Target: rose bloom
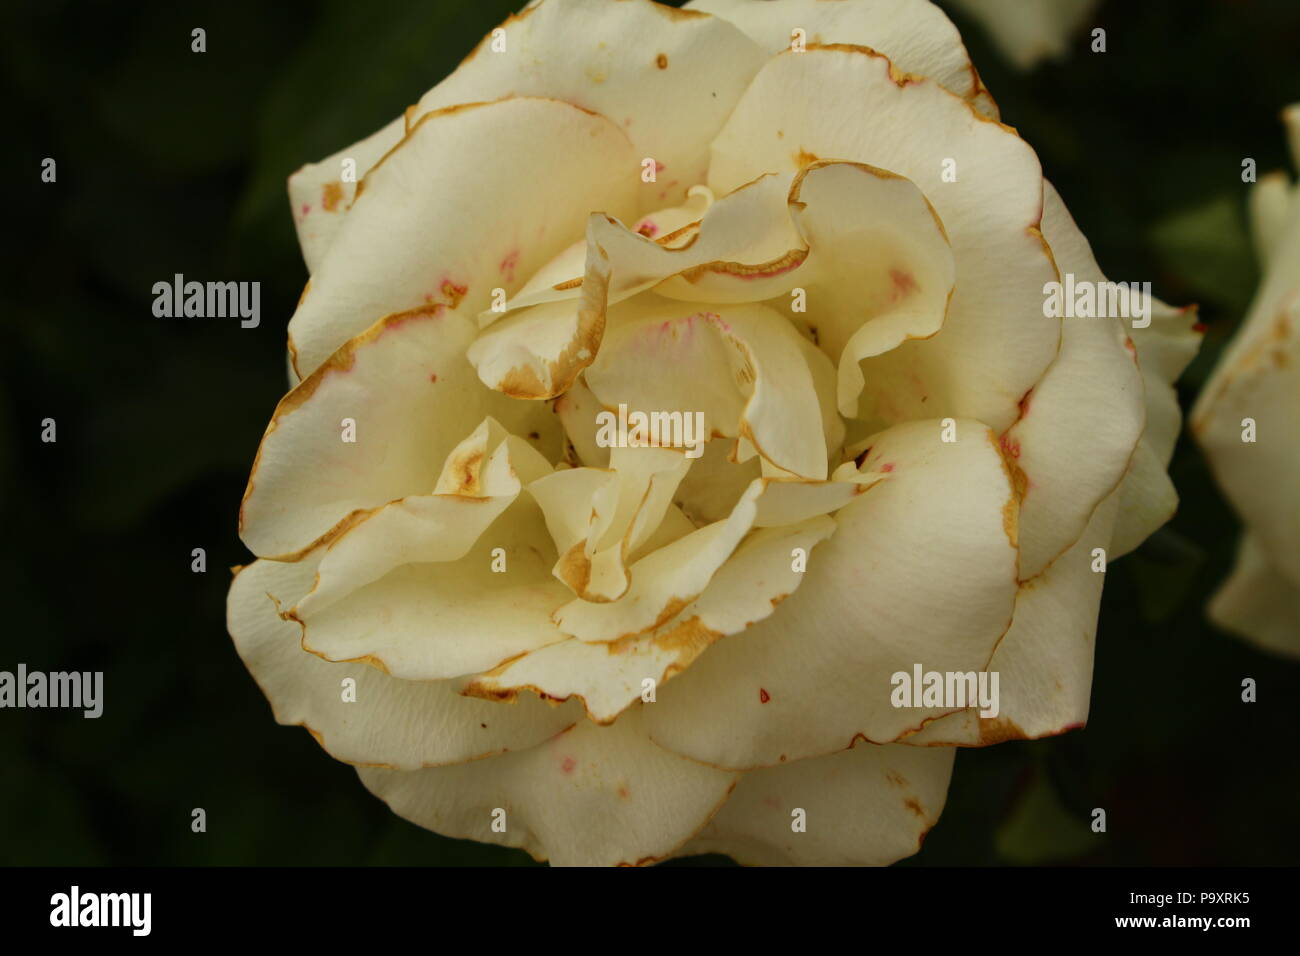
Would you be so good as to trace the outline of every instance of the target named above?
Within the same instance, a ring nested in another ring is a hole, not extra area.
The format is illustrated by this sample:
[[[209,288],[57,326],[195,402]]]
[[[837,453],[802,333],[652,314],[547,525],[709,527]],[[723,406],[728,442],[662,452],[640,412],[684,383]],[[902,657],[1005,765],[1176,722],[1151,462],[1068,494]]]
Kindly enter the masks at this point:
[[[719,0],[678,11],[643,0],[544,0],[505,22],[448,78],[380,133],[292,176],[290,191],[310,280],[288,329],[291,379],[258,451],[240,515],[241,538],[260,559],[236,574],[228,618],[237,649],[284,724],[301,724],[399,815],[439,833],[518,847],[557,864],[638,864],[714,851],[746,863],[885,864],[915,852],[942,810],[956,747],[1058,734],[1086,721],[1102,561],[1128,552],[1171,515],[1177,501],[1165,471],[1180,420],[1170,383],[1198,346],[1192,315],[1158,305],[1146,329],[1113,319],[1045,318],[1044,287],[1065,275],[1101,280],[1089,248],[1029,147],[998,115],[949,20],[925,0],[739,2]],[[932,700],[894,707],[892,674],[914,670],[1001,674],[998,716]],[[598,441],[600,413],[619,409],[704,416],[704,451]]]
[[[1281,170],[1262,177],[1249,194],[1254,243],[1263,268],[1263,281],[1239,331],[1224,352],[1192,412],[1192,430],[1206,454],[1215,477],[1245,526],[1233,572],[1209,605],[1210,618],[1220,626],[1276,653],[1300,658],[1300,189]],[[1300,103],[1283,111],[1293,160],[1300,166]]]

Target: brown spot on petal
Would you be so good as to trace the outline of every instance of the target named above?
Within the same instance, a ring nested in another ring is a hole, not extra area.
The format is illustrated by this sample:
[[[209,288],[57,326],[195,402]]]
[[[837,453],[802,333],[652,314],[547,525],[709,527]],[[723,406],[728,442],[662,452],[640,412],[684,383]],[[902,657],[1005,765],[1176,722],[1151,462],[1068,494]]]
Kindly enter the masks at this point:
[[[668,64],[668,58],[666,54],[660,53],[656,58],[656,64],[658,68],[662,70],[667,68]]]
[[[1013,547],[1018,547],[1018,520],[1019,508],[1028,488],[1028,478],[1015,460],[1019,457],[1019,445],[1004,435],[994,443],[1013,494],[1004,504],[1002,511],[1004,531]]]
[[[326,211],[333,212],[337,207],[343,198],[343,191],[341,183],[337,181],[333,181],[325,184],[322,190],[322,205]]]
[[[451,308],[456,308],[467,293],[468,289],[466,285],[459,285],[448,279],[442,282],[440,290],[447,301]]]
[[[978,721],[980,737],[980,746],[986,746],[996,744],[1011,740],[1019,740],[1028,739],[1024,731],[1009,719],[1002,717],[987,719],[982,718]]]
[[[559,560],[554,569],[554,574],[578,595],[590,600],[587,594],[592,569],[591,564],[585,553],[586,540],[579,540]]]
[[[760,702],[764,704],[770,701],[770,695],[764,688],[760,688],[759,691]]]
[[[896,302],[905,298],[918,290],[918,286],[913,275],[904,269],[890,268],[889,275],[892,286],[891,301]]]
[[[724,274],[747,280],[770,278],[792,271],[802,265],[808,255],[808,249],[792,249],[781,256],[766,263],[752,264],[723,261],[716,261],[700,264],[683,270],[676,275],[688,283],[696,283],[705,273]],[[678,251],[689,248],[689,244],[674,249]]]
[[[1018,547],[1018,523],[1019,501],[1015,496],[1005,502],[1002,511],[1004,532],[1013,547]]]
[[[651,7],[654,11],[672,20],[685,20],[705,18],[711,15],[702,11],[691,9],[677,8],[654,2]]]

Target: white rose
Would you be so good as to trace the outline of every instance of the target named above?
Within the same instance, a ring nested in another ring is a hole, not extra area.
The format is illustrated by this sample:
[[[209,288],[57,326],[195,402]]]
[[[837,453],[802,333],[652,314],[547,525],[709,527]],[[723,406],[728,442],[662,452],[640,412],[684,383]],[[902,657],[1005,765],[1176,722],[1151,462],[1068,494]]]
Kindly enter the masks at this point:
[[[746,862],[887,863],[914,852],[943,807],[955,747],[1059,733],[1086,720],[1099,592],[1093,549],[1122,555],[1168,518],[1176,501],[1164,469],[1180,422],[1170,383],[1197,347],[1191,315],[1163,308],[1129,339],[1119,319],[1046,319],[1043,288],[1064,274],[1101,279],[1088,247],[1027,144],[1001,123],[950,22],[925,1],[706,3],[719,17],[632,0],[546,0],[513,18],[400,121],[290,180],[310,281],[288,329],[296,385],[279,404],[259,450],[241,512],[241,537],[261,559],[238,573],[228,601],[231,635],[282,724],[302,724],[400,815],[441,833],[516,846],[559,864],[639,863],[714,850]],[[1001,673],[1000,714],[986,721],[964,706],[893,707],[891,676],[912,670]],[[700,448],[605,447],[597,413],[617,409],[702,416],[710,440]],[[366,173],[355,191],[338,176],[346,158]]]
[[[1209,616],[1220,626],[1272,651],[1300,657],[1300,189],[1281,171],[1262,177],[1249,194],[1254,243],[1264,266],[1264,278],[1241,328],[1225,350],[1191,414],[1192,431],[1205,451],[1217,480],[1245,525],[1234,571],[1209,605]],[[1300,103],[1283,111],[1294,161],[1300,166]]]

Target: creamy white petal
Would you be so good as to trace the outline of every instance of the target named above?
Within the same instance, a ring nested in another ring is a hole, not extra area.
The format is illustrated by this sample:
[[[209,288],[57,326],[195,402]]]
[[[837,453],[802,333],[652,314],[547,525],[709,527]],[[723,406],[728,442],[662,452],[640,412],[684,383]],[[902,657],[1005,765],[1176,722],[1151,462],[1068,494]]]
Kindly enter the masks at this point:
[[[749,536],[710,581],[703,594],[665,624],[648,633],[607,644],[593,644],[574,639],[531,652],[471,681],[466,692],[491,699],[512,699],[523,689],[554,699],[581,698],[591,719],[608,724],[638,699],[653,701],[657,686],[687,668],[711,643],[768,617],[801,583],[802,575],[791,556],[800,550],[805,556],[836,529],[833,521],[823,514],[795,524],[762,529]]]
[[[557,456],[562,436],[552,410],[541,404],[512,402],[482,387],[463,353],[475,333],[473,321],[456,312],[428,309],[388,317],[349,343],[280,401],[258,451],[240,513],[240,535],[250,550],[263,557],[290,557],[347,528],[367,510],[408,495],[429,493],[450,450],[489,414],[518,435],[532,436],[544,454]]]
[[[1045,182],[1043,231],[1063,276],[1097,290],[1099,315],[1067,316],[1064,320],[1060,354],[1022,402],[1020,419],[1002,436],[1003,449],[1013,459],[1021,489],[1020,535],[1022,579],[1037,576],[1079,537],[1099,503],[1120,485],[1147,419],[1142,379],[1136,361],[1136,348],[1129,343],[1127,322],[1118,317],[1119,305],[1132,305],[1124,287],[1115,286],[1115,299],[1102,304],[1105,279],[1088,245],[1055,189]]]
[[[336,235],[355,197],[357,186],[366,173],[390,150],[400,142],[406,131],[406,123],[401,116],[372,135],[318,162],[305,165],[288,178],[288,192],[299,243],[309,275],[315,272]]]
[[[494,287],[507,291],[579,237],[587,216],[594,208],[625,216],[635,208],[638,157],[623,131],[610,120],[556,100],[516,98],[452,108],[423,116],[359,185],[357,197],[305,292],[289,325],[295,368],[305,377],[337,348],[383,315],[429,305],[462,306],[471,315],[490,306]],[[537,148],[542,143],[582,143],[582,149]]]
[[[364,663],[329,663],[301,649],[299,625],[281,618],[279,609],[293,605],[312,585],[320,552],[293,563],[260,560],[238,571],[227,600],[228,627],[240,656],[267,697],[279,724],[304,726],[333,757],[350,763],[408,769],[454,763],[529,748],[585,718],[576,704],[557,708],[531,698],[508,704],[495,704],[462,696],[460,681],[411,682],[395,679]]]
[[[802,30],[802,41],[808,45],[850,44],[869,47],[890,57],[903,71],[931,77],[956,94],[977,104],[982,111],[996,117],[996,106],[982,85],[956,28],[938,7],[926,0],[835,0],[691,0],[686,8],[703,10],[735,23],[771,54],[791,48],[794,30]]]
[[[714,645],[686,672],[663,688],[658,704],[645,713],[651,737],[674,751],[717,766],[745,769],[824,755],[848,747],[857,736],[887,743],[945,711],[941,708],[896,708],[891,705],[891,675],[921,665],[924,670],[983,670],[1010,624],[1016,592],[1015,497],[991,431],[977,422],[958,422],[956,443],[941,442],[941,422],[903,424],[875,437],[862,470],[886,476],[834,516],[839,530],[810,557],[805,581],[773,617]]]
[[[1061,325],[1042,316],[1043,286],[1059,277],[1038,227],[1042,209],[1041,170],[1035,153],[1008,127],[989,121],[938,84],[898,73],[886,58],[863,48],[833,48],[780,54],[761,70],[714,143],[708,185],[721,195],[762,173],[792,174],[815,159],[860,162],[907,177],[935,208],[945,228],[956,263],[956,285],[942,331],[928,339],[907,342],[864,363],[865,381],[879,393],[876,412],[881,425],[936,415],[979,418],[1001,433],[1018,417],[1018,403],[1057,355]]]
[[[708,144],[765,58],[763,51],[734,26],[722,20],[642,0],[542,0],[504,21],[495,47],[490,33],[450,77],[419,100],[414,115],[464,102],[491,100],[506,96],[542,96],[563,100],[610,117],[635,143],[637,168],[631,172],[639,188],[638,209],[645,212],[680,203],[689,187],[703,180]],[[647,158],[656,170],[654,182],[642,183],[641,164]]]
[[[331,661],[365,659],[394,676],[409,680],[437,680],[469,675],[489,669],[514,656],[565,639],[552,622],[551,613],[569,597],[568,589],[550,575],[556,555],[540,511],[529,496],[521,496],[486,530],[463,558],[455,561],[403,565],[339,601],[302,615],[304,648]]]
[[[1300,586],[1280,574],[1251,532],[1243,534],[1234,569],[1208,606],[1208,614],[1215,623],[1226,630],[1242,637],[1264,650],[1294,658],[1300,658]]]
[[[1105,560],[1118,507],[1118,492],[1113,493],[1094,510],[1087,527],[1074,544],[1042,574],[1020,585],[1011,627],[999,643],[986,671],[998,674],[997,713],[985,718],[976,705],[929,723],[919,733],[903,738],[904,743],[928,746],[982,746],[1010,739],[1032,739],[1061,733],[1085,725],[1089,709],[1098,614],[1105,573]]]
[[[673,853],[709,820],[735,784],[736,775],[703,766],[655,747],[644,735],[636,708],[608,727],[586,721],[532,749],[459,766],[404,772],[359,767],[361,781],[403,818],[445,835],[522,848],[538,859],[549,859],[553,865],[634,865],[656,862]],[[493,829],[494,820],[504,824],[504,830]]]
[[[887,865],[918,851],[927,832],[936,822],[944,806],[955,752],[953,748],[924,749],[860,742],[851,748],[827,756],[746,772],[725,806],[680,854],[725,853],[745,865]],[[803,829],[795,831],[796,820]]]

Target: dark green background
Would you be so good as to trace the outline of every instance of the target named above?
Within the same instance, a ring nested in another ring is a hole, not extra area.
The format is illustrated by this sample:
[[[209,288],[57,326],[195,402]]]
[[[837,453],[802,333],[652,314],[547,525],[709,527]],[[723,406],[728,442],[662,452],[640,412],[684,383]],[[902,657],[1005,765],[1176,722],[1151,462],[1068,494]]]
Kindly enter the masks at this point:
[[[523,853],[445,839],[398,820],[301,729],[278,727],[224,632],[225,569],[249,558],[235,535],[235,515],[253,453],[284,383],[284,327],[305,279],[283,187],[288,173],[378,128],[448,72],[513,5],[502,0],[164,3],[8,3],[0,25],[6,114],[4,213],[12,248],[0,292],[4,339],[0,400],[1,668],[105,670],[106,712],[95,722],[69,712],[0,711],[0,863],[102,863],[530,863]],[[1108,572],[1089,727],[1058,739],[960,752],[946,812],[911,865],[1016,862],[1274,864],[1300,860],[1298,720],[1300,665],[1263,655],[1206,625],[1202,605],[1228,566],[1238,529],[1186,438],[1171,469],[1184,501],[1174,522]],[[1097,56],[1079,36],[1071,60],[1021,76],[1008,72],[977,27],[959,20],[976,62],[1010,122],[1033,144],[1113,279],[1150,279],[1167,302],[1200,302],[1210,329],[1204,351],[1181,382],[1185,408],[1242,315],[1258,275],[1243,221],[1242,157],[1255,157],[1262,172],[1286,163],[1279,109],[1300,99],[1300,3],[1290,0],[1110,0],[1095,19],[1108,30],[1109,52]],[[262,326],[153,318],[151,285],[178,272],[200,279],[262,281]],[[1091,807],[1108,809],[1109,833],[1094,836],[1086,825]],[[1242,677],[1259,680],[1259,703],[1240,703]],[[58,420],[58,444],[40,443],[40,420]],[[190,53],[190,29],[206,28],[208,53]],[[190,832],[191,808],[207,808],[208,833]],[[207,548],[209,572],[190,573],[193,547]],[[58,184],[40,183],[40,161],[57,159]]]

